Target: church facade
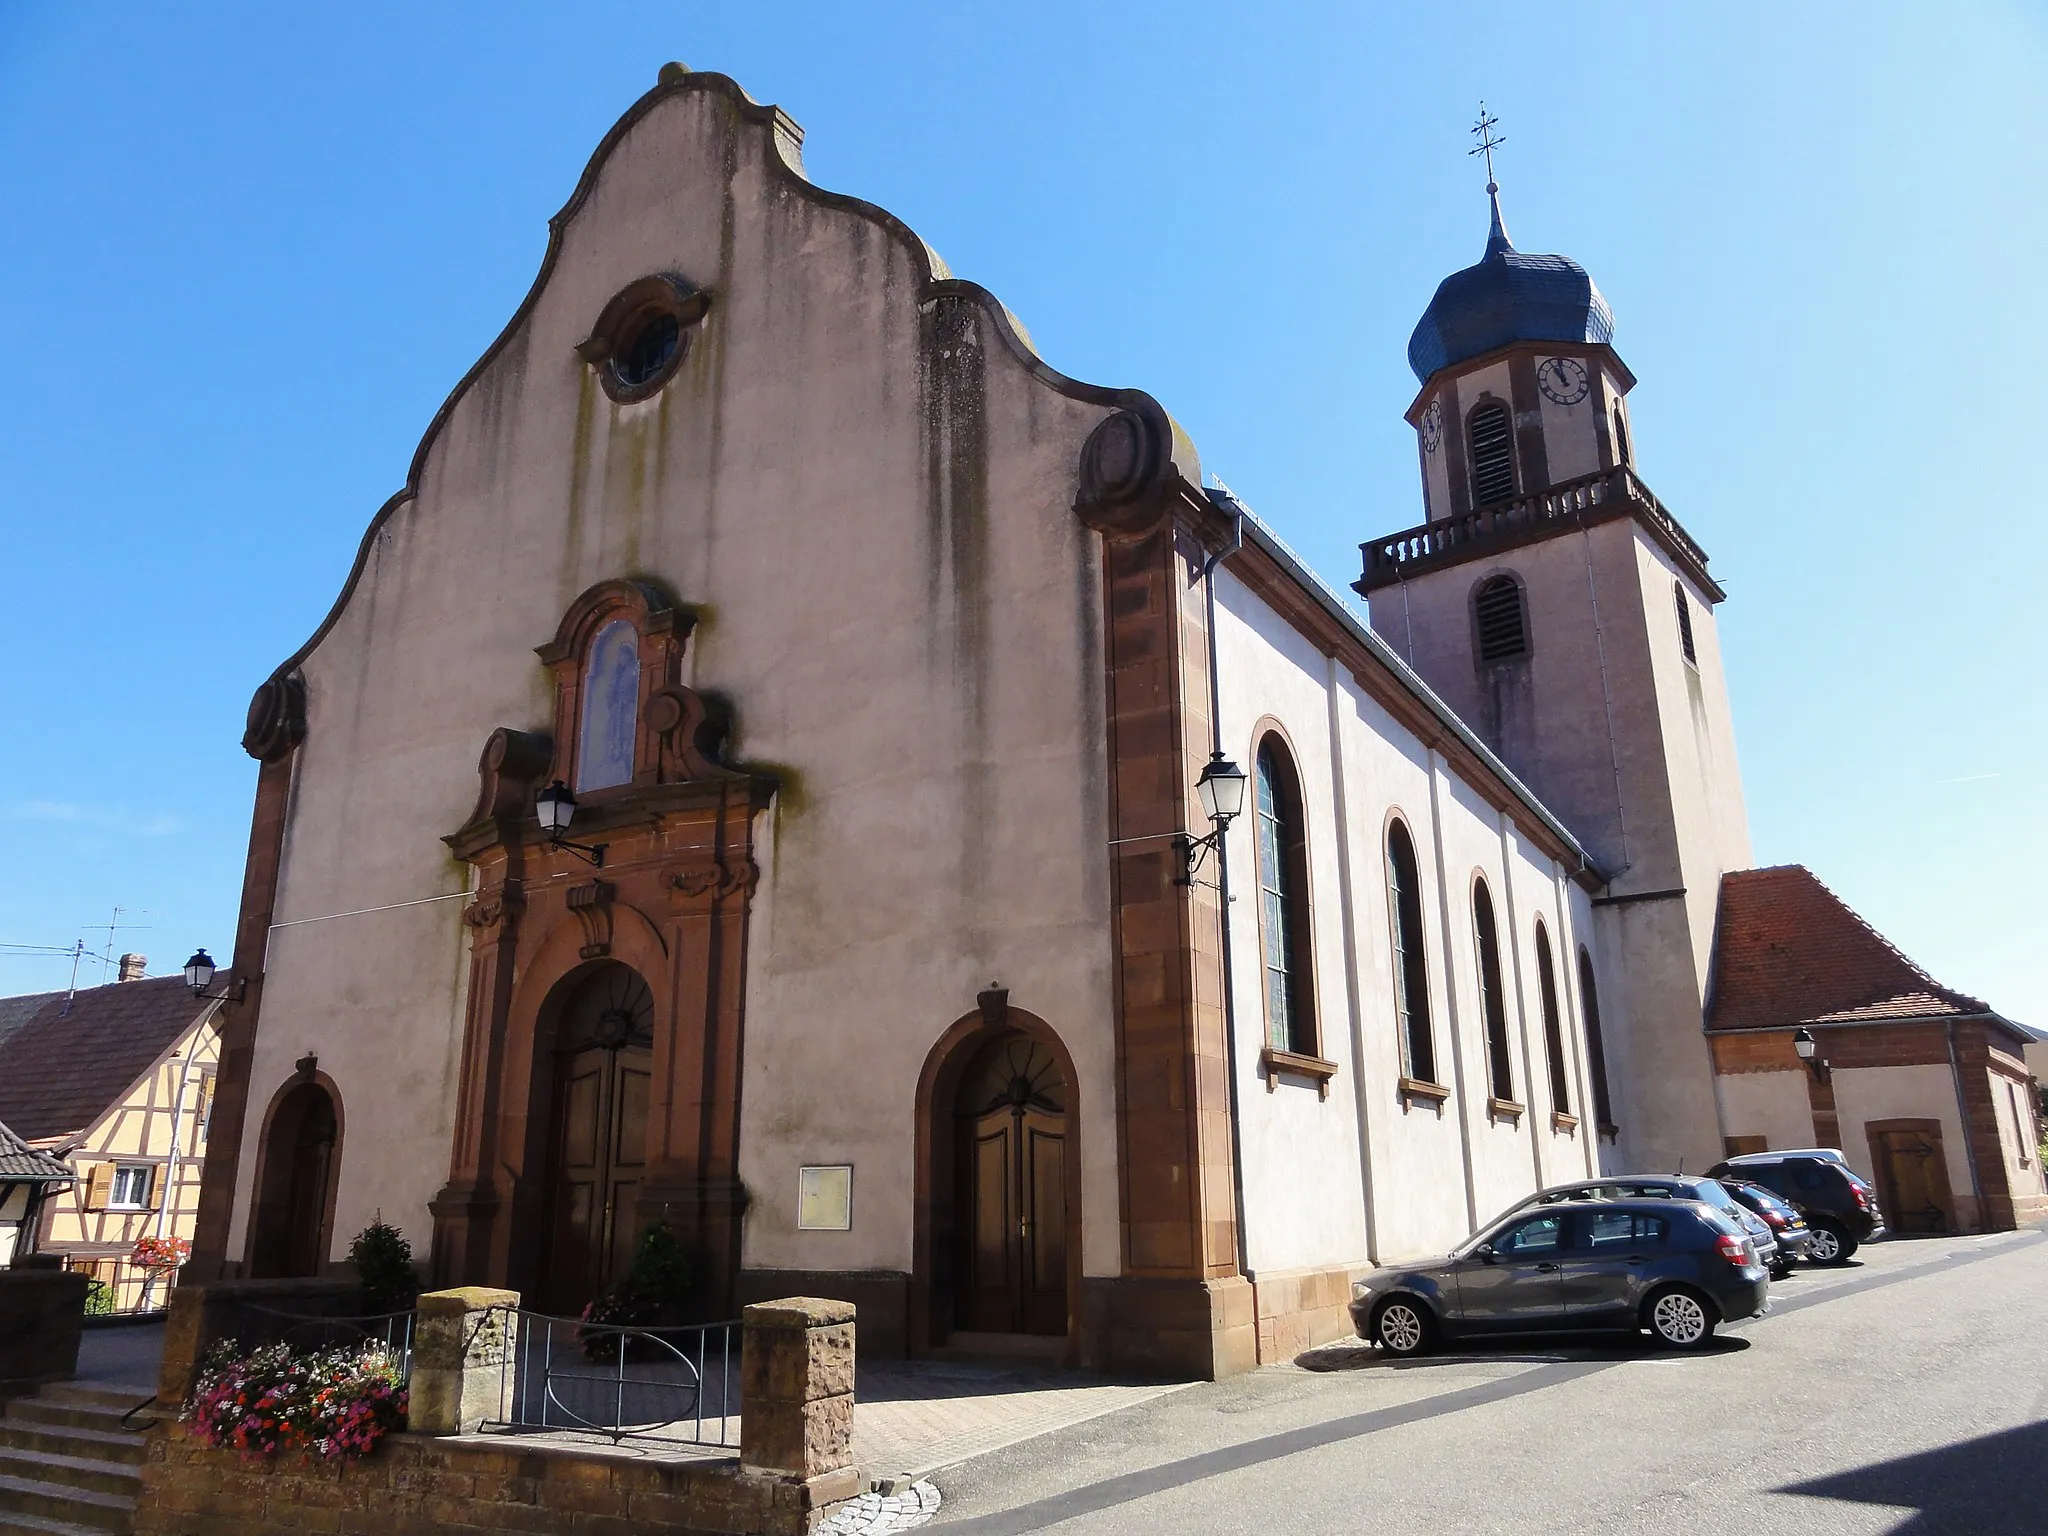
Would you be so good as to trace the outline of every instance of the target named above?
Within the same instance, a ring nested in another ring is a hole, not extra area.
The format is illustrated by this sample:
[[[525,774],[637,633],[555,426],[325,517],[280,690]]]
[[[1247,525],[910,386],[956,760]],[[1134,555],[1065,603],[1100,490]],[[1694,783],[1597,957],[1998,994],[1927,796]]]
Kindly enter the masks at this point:
[[[616,1278],[648,1223],[669,1222],[696,1253],[706,1316],[770,1294],[833,1294],[857,1301],[866,1350],[1009,1353],[1100,1368],[1223,1374],[1345,1332],[1349,1280],[1371,1263],[1444,1246],[1531,1189],[1621,1163],[1700,1166],[1726,1149],[1704,1019],[1720,876],[1750,862],[1705,557],[1635,476],[1604,304],[1576,267],[1527,272],[1495,223],[1506,284],[1440,295],[1419,333],[1417,424],[1430,522],[1365,549],[1369,621],[1203,472],[1192,444],[1151,395],[1071,381],[1040,360],[1016,319],[884,211],[806,180],[797,125],[721,76],[671,67],[607,136],[560,215],[532,292],[436,417],[325,621],[256,693],[244,744],[261,765],[193,1275],[281,1274],[279,1254],[337,1255],[376,1212],[405,1229],[438,1282],[510,1285],[540,1310],[571,1314]]]

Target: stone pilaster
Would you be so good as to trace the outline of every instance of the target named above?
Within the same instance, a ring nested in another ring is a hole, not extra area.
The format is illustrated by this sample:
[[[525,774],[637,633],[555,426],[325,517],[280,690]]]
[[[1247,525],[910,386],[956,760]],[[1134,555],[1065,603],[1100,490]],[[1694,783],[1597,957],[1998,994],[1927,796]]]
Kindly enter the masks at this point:
[[[855,1307],[843,1301],[801,1297],[748,1305],[743,1311],[741,1462],[745,1471],[805,1484],[813,1507],[851,1496],[860,1490],[859,1469],[852,1463],[855,1351]]]
[[[408,1427],[412,1432],[436,1437],[474,1432],[485,1420],[501,1417],[505,1385],[516,1373],[517,1330],[513,1322],[519,1292],[481,1287],[462,1287],[422,1294],[418,1299],[409,1392]]]

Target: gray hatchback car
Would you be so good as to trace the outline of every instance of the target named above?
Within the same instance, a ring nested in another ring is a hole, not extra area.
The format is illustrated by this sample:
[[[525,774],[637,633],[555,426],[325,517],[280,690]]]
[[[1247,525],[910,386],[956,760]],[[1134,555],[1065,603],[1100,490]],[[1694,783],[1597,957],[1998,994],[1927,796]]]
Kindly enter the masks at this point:
[[[1716,1208],[1750,1236],[1757,1260],[1767,1269],[1775,1272],[1781,1262],[1775,1232],[1763,1219],[1743,1206],[1715,1178],[1700,1176],[1641,1174],[1637,1175],[1612,1175],[1544,1188],[1523,1199],[1513,1210],[1568,1201],[1666,1198],[1696,1200]]]
[[[1676,1350],[1704,1346],[1719,1323],[1758,1315],[1768,1308],[1768,1277],[1745,1232],[1715,1208],[1696,1201],[1667,1199],[1560,1203],[1515,1212],[1498,1220],[1444,1257],[1376,1270],[1354,1286],[1349,1312],[1359,1334],[1397,1357],[1423,1353],[1439,1340],[1534,1331],[1649,1330],[1656,1343]]]

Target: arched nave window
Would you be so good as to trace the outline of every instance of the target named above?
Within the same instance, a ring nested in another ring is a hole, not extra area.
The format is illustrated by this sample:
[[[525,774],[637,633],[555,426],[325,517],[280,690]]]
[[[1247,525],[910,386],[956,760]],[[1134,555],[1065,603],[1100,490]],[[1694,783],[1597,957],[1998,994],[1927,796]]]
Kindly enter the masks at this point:
[[[1433,1084],[1436,1080],[1419,873],[1412,839],[1404,823],[1396,819],[1388,830],[1386,851],[1396,1006],[1405,1077]]]
[[[603,626],[592,641],[583,680],[576,783],[578,791],[606,788],[629,783],[633,775],[640,677],[639,640],[632,623],[617,618]]]
[[[1487,401],[1474,408],[1467,418],[1467,429],[1472,475],[1474,505],[1482,505],[1511,497],[1516,493],[1510,418],[1506,406],[1498,401]]]
[[[1256,758],[1255,809],[1257,859],[1261,898],[1260,912],[1268,1039],[1273,1048],[1305,1056],[1318,1055],[1310,940],[1310,922],[1303,804],[1299,780],[1285,746],[1277,735],[1267,735],[1260,743]]]
[[[1509,1103],[1514,1100],[1511,1050],[1500,951],[1494,908],[1485,879],[1477,878],[1473,886],[1473,906],[1482,1006],[1488,1055],[1489,1091],[1493,1099]]]
[[[1544,1038],[1552,1108],[1555,1114],[1571,1114],[1565,1047],[1552,949],[1546,927],[1540,918],[1535,923],[1535,943]]]
[[[1598,1130],[1607,1130],[1615,1125],[1609,1092],[1603,1041],[1593,962],[1587,949],[1580,945],[1578,958],[1581,1004],[1584,1017],[1593,1094]]]

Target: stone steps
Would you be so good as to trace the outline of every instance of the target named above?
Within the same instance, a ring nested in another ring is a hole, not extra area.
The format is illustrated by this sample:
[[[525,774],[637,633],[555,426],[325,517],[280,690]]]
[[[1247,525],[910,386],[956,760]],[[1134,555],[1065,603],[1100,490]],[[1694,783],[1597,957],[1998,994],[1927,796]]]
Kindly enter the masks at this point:
[[[0,1536],[105,1536],[104,1529],[25,1514],[0,1511]]]
[[[39,1532],[39,1536],[125,1536],[133,1530],[143,1448],[140,1427],[123,1427],[122,1418],[149,1396],[149,1389],[119,1383],[71,1383],[46,1384],[35,1396],[10,1400],[0,1421],[0,1536]]]

